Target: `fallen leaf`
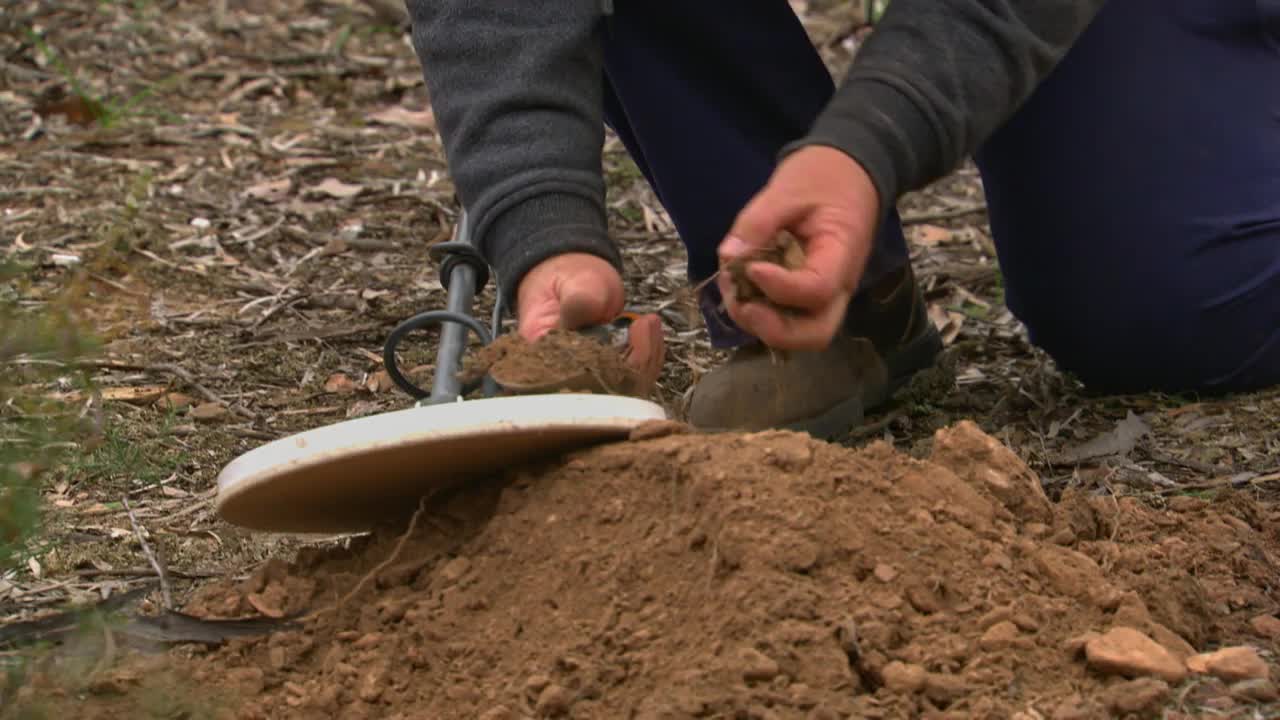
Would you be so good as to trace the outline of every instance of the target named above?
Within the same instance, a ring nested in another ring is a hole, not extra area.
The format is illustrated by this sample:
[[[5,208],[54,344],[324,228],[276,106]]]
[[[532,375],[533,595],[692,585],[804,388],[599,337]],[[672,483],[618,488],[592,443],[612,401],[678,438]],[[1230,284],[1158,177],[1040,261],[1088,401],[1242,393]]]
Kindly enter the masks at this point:
[[[958,336],[966,318],[965,314],[947,310],[941,304],[933,303],[928,306],[928,317],[940,334],[944,345],[951,345]]]
[[[335,199],[347,199],[355,197],[365,190],[364,186],[357,184],[347,184],[336,178],[330,176],[308,190],[308,194],[312,195],[319,194],[326,195]]]
[[[156,402],[156,406],[162,409],[180,410],[189,407],[194,403],[194,399],[182,393],[176,392],[173,392],[162,395]]]
[[[386,370],[379,370],[370,374],[366,381],[365,386],[368,391],[373,393],[386,392],[392,390],[395,386],[389,374]]]
[[[279,180],[262,182],[249,187],[244,193],[247,197],[268,202],[278,202],[287,198],[292,188],[292,179],[287,177]]]
[[[1129,411],[1125,419],[1120,421],[1111,431],[1103,433],[1081,445],[1067,450],[1062,454],[1062,459],[1067,462],[1080,462],[1086,460],[1115,455],[1124,456],[1131,452],[1139,439],[1149,434],[1152,430],[1142,418]]]
[[[385,109],[368,115],[368,120],[374,123],[417,130],[434,130],[436,126],[433,110],[429,107],[421,111],[415,111],[399,106],[392,106]]]
[[[912,233],[912,239],[915,244],[927,247],[931,247],[949,242],[953,239],[954,234],[951,229],[935,225],[927,224],[914,226]]]
[[[36,558],[30,556],[27,563],[29,569],[35,579],[40,579],[42,576],[42,566]]]
[[[227,415],[227,410],[222,404],[210,402],[195,406],[189,413],[192,418],[199,421],[212,421],[220,419]]]
[[[118,401],[133,404],[150,404],[162,397],[167,387],[162,385],[148,385],[144,386],[107,387],[100,392],[104,401]]]
[[[326,392],[340,394],[347,394],[355,391],[357,387],[356,383],[343,373],[334,373],[325,381],[324,388]]]
[[[349,245],[341,236],[335,235],[326,244],[319,253],[321,257],[327,257],[341,254],[349,250]]]

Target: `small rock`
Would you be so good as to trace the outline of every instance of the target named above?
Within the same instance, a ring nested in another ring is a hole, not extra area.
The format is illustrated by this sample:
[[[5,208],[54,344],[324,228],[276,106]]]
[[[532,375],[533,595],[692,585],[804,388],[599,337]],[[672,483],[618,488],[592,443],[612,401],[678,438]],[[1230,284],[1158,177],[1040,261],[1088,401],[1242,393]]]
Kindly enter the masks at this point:
[[[1041,539],[1049,535],[1053,529],[1041,522],[1031,522],[1024,525],[1022,529],[1027,536],[1037,539]]]
[[[917,584],[907,588],[905,595],[910,605],[922,614],[930,615],[942,611],[945,606],[943,600],[935,590],[926,585]]]
[[[969,692],[969,688],[962,676],[944,673],[926,673],[924,688],[925,695],[936,704],[949,705],[961,698]]]
[[[479,716],[478,720],[516,720],[517,716],[512,710],[503,705],[498,705],[486,711]]]
[[[470,561],[464,557],[455,557],[444,565],[439,572],[440,579],[447,584],[451,584],[456,582],[462,578],[470,568]]]
[[[1012,608],[1008,606],[1001,606],[993,609],[981,617],[978,621],[978,626],[985,630],[1001,622],[1012,620]]]
[[[1111,620],[1112,624],[1116,626],[1125,626],[1137,628],[1146,627],[1152,620],[1148,609],[1145,603],[1135,592],[1125,592]]]
[[[882,669],[881,674],[885,687],[892,691],[904,694],[918,693],[924,686],[927,673],[924,667],[914,664],[904,663],[900,661],[892,661]]]
[[[1263,703],[1271,703],[1280,700],[1280,693],[1277,689],[1276,685],[1269,680],[1260,678],[1239,681],[1231,685],[1229,689],[1232,695],[1240,699]]]
[[[1280,619],[1272,615],[1260,615],[1253,618],[1250,622],[1251,627],[1259,636],[1276,640],[1280,640]]]
[[[265,683],[265,674],[261,669],[254,667],[231,668],[226,673],[226,678],[231,682],[239,685],[246,695],[254,695],[262,693]]]
[[[1146,627],[1151,637],[1179,658],[1184,660],[1197,653],[1195,648],[1182,637],[1165,626],[1155,622],[1149,622]]]
[[[1116,626],[1103,635],[1092,639],[1085,644],[1085,652],[1089,665],[1102,672],[1131,677],[1154,676],[1171,683],[1178,683],[1187,675],[1187,668],[1169,651],[1146,635],[1132,628]]]
[[[1167,682],[1155,678],[1145,677],[1116,684],[1106,689],[1101,696],[1102,702],[1116,714],[1122,716],[1133,714],[1143,715],[1154,710],[1166,701],[1171,690]]]
[[[874,576],[883,583],[887,583],[891,582],[898,577],[898,572],[893,566],[882,563],[876,565],[873,572]]]
[[[551,684],[551,680],[547,675],[536,674],[528,677],[524,684],[524,689],[527,695],[531,696],[535,696],[539,694],[547,687]]]
[[[1012,566],[1012,561],[1006,553],[998,550],[994,550],[983,557],[981,561],[982,565],[989,569],[996,569],[1009,570]]]
[[[540,716],[555,716],[567,713],[573,701],[573,695],[568,689],[556,684],[552,684],[544,688],[537,698],[535,709]]]
[[[650,420],[642,423],[629,432],[629,441],[639,441],[653,439],[680,434],[690,434],[694,429],[688,424],[670,420]]]
[[[128,694],[132,688],[139,682],[138,676],[121,671],[96,677],[89,682],[88,689],[91,694],[98,695],[109,695],[122,696]]]
[[[1253,648],[1245,646],[1223,648],[1214,652],[1190,656],[1186,661],[1186,667],[1193,672],[1212,675],[1228,682],[1255,679],[1266,679],[1269,675],[1269,669],[1266,663]]]
[[[978,642],[980,649],[992,651],[1008,647],[1015,643],[1020,633],[1019,628],[1012,621],[1004,620],[991,626],[981,637]]]
[[[1012,617],[1012,621],[1018,628],[1024,632],[1034,633],[1038,631],[1040,627],[1040,622],[1027,613],[1017,613]]]
[[[778,675],[780,671],[778,663],[756,649],[747,647],[740,650],[738,654],[739,669],[744,679],[748,681],[767,681]]]

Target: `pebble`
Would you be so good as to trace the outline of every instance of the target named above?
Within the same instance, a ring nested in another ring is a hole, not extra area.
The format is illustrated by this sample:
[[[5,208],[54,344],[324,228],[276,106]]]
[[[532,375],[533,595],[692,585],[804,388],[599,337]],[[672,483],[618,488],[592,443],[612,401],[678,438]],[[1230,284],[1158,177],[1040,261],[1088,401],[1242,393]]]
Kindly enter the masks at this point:
[[[1187,675],[1187,669],[1181,661],[1168,650],[1143,633],[1128,627],[1115,627],[1104,634],[1085,643],[1085,653],[1089,665],[1101,672],[1131,677],[1154,676],[1171,683],[1178,683]]]
[[[261,669],[254,667],[231,668],[226,673],[227,680],[239,685],[246,695],[255,695],[262,692],[265,684],[265,675]]]
[[[568,712],[573,700],[573,695],[567,688],[555,684],[551,684],[544,688],[538,697],[535,708],[538,714],[544,716],[562,715]]]
[[[1260,636],[1276,640],[1280,640],[1280,619],[1272,615],[1260,615],[1253,618],[1250,622],[1252,629]]]
[[[978,641],[979,647],[988,651],[992,651],[1008,647],[1018,639],[1020,632],[1018,626],[1009,620],[1003,620],[989,627]]]
[[[1194,673],[1209,674],[1228,682],[1256,679],[1266,679],[1269,675],[1269,667],[1253,648],[1244,646],[1223,648],[1214,652],[1190,656],[1186,661],[1186,667]]]
[[[897,578],[898,572],[893,566],[882,563],[876,565],[873,571],[874,576],[883,583],[888,583]]]
[[[748,647],[740,650],[738,654],[739,668],[744,679],[748,681],[767,681],[778,675],[780,671],[778,663],[763,653],[753,648]]]
[[[1156,678],[1144,677],[1113,685],[1102,693],[1101,701],[1117,715],[1124,716],[1131,714],[1143,715],[1156,709],[1168,699],[1171,687],[1165,682]]]
[[[1271,703],[1280,700],[1280,692],[1274,683],[1267,679],[1256,678],[1238,682],[1231,685],[1229,689],[1231,694],[1238,698],[1263,703]]]
[[[880,671],[885,687],[892,691],[903,694],[910,694],[918,692],[924,687],[927,672],[923,666],[897,661],[891,661]]]
[[[512,710],[503,705],[498,705],[486,711],[479,716],[479,720],[515,720],[517,716]]]
[[[969,688],[962,676],[944,673],[927,673],[925,678],[924,691],[925,695],[936,704],[949,705],[969,693]]]
[[[525,693],[531,696],[539,694],[547,687],[551,684],[551,680],[547,675],[536,674],[528,677],[524,684]]]
[[[440,569],[439,574],[440,579],[445,583],[449,584],[454,583],[462,578],[470,567],[470,562],[467,558],[461,557],[456,557],[449,561]]]

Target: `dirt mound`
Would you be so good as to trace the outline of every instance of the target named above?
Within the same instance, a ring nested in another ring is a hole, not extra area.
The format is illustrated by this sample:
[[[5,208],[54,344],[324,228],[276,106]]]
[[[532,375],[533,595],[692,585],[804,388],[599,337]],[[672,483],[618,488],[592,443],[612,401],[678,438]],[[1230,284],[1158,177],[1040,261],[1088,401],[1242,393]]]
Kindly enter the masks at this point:
[[[488,373],[501,385],[512,393],[573,391],[633,395],[641,395],[647,390],[636,372],[627,366],[620,349],[585,334],[560,330],[553,330],[535,342],[530,342],[515,334],[504,335],[468,356],[460,376],[464,382],[473,382]]]
[[[1278,605],[1277,516],[1263,517],[1244,503],[1181,498],[1157,510],[1133,500],[1070,494],[1054,505],[1015,455],[967,422],[938,433],[930,461],[911,459],[880,443],[856,452],[788,432],[694,436],[669,425],[646,428],[633,441],[606,445],[434,501],[405,538],[392,529],[358,541],[349,549],[305,553],[293,563],[273,562],[240,586],[209,586],[187,610],[221,617],[313,611],[301,630],[233,644],[194,661],[197,680],[235,685],[244,718],[515,718],[549,716],[584,718],[782,718],[1015,717],[1097,717],[1163,701],[1186,656],[1224,639],[1245,640]],[[1135,628],[1162,654],[1164,679],[1124,677],[1147,674],[1121,649],[1088,640],[1114,627]]]

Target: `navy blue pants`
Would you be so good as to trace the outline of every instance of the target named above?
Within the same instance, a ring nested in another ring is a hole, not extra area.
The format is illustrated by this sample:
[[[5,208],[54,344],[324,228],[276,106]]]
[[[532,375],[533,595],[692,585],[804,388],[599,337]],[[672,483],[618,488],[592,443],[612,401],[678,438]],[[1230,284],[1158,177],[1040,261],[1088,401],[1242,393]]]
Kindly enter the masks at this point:
[[[1059,365],[1101,391],[1229,391],[1280,384],[1280,0],[1113,0],[1029,101],[977,153],[1010,309]],[[690,280],[696,282],[715,272],[716,248],[739,210],[767,181],[781,146],[803,134],[834,91],[831,78],[785,0],[738,0],[729,11],[720,3],[619,3],[606,39],[606,116],[672,217],[688,251]],[[863,286],[908,262],[901,227],[895,214],[881,229]],[[701,300],[714,345],[728,347],[747,340],[722,311],[712,282]]]

